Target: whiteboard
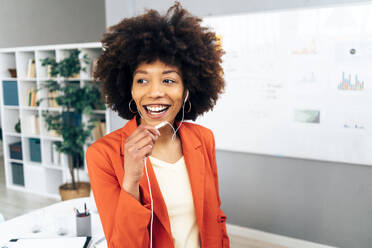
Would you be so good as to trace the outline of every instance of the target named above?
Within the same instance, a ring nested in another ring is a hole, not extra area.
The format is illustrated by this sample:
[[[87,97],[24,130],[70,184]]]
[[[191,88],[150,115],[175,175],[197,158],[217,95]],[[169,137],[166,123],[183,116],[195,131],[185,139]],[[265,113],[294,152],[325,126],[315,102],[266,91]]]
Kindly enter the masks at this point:
[[[217,149],[263,154],[359,164],[372,165],[372,8],[372,4],[308,9],[302,9],[228,16],[220,16],[204,18],[203,22],[220,36],[222,46],[226,53],[223,57],[224,76],[226,83],[225,91],[221,96],[213,110],[198,118],[196,122],[213,130],[215,136]]]

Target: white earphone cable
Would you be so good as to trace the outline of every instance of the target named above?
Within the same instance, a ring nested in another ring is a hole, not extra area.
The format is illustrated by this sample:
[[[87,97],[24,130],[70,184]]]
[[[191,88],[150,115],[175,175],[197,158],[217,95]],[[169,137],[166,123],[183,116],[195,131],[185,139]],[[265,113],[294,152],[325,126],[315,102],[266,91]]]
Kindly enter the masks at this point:
[[[153,222],[154,208],[152,194],[150,180],[148,175],[147,164],[147,157],[144,158],[145,170],[149,188],[150,199],[151,203],[151,211],[150,230],[150,248],[152,248],[153,226]],[[170,125],[174,132],[174,133],[172,136],[172,140],[173,140],[178,130],[182,124],[184,119],[184,111],[185,103],[187,99],[189,93],[187,91],[187,95],[183,103],[182,109],[183,107],[182,115],[182,119],[180,124],[175,131],[174,127],[168,122],[165,122]],[[141,117],[142,118],[140,111],[138,111]]]
[[[153,205],[153,201],[151,187],[149,178],[147,168],[147,158],[146,156],[144,160],[145,166],[145,170],[146,174],[149,187],[149,191],[151,204],[151,213],[150,230],[150,248],[152,248],[152,239],[153,223],[153,212],[154,214]]]

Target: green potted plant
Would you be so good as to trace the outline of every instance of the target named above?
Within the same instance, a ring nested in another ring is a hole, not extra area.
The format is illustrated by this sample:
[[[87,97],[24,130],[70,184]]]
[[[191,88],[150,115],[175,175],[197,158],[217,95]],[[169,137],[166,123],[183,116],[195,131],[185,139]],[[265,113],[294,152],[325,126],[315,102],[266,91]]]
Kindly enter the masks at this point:
[[[73,81],[72,78],[79,74],[80,71],[84,71],[87,69],[81,65],[81,61],[87,65],[89,64],[89,58],[85,55],[79,59],[80,50],[75,49],[71,51],[69,56],[58,62],[53,58],[49,58],[41,59],[42,66],[49,67],[51,77],[63,78],[59,82],[52,80],[46,81],[42,88],[46,88],[50,92],[58,92],[58,94],[52,94],[45,98],[40,99],[40,101],[47,100],[54,100],[62,110],[57,112],[47,110],[42,112],[48,131],[52,130],[62,137],[62,142],[56,142],[56,147],[57,151],[68,155],[68,165],[71,178],[71,183],[65,183],[59,187],[62,200],[65,200],[80,197],[89,196],[90,190],[90,184],[87,182],[79,182],[74,172],[78,175],[79,171],[78,168],[84,167],[84,146],[91,134],[97,120],[92,114],[94,109],[106,109],[102,99],[99,88],[96,82],[88,83],[81,87],[79,81]],[[81,122],[83,113],[89,120],[85,123]]]

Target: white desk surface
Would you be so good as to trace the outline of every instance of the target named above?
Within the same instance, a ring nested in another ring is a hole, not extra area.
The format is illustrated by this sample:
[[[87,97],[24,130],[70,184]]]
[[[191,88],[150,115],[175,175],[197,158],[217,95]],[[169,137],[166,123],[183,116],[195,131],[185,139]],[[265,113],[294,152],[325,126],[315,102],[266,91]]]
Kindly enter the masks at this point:
[[[100,219],[95,206],[94,200],[88,197],[86,198],[80,198],[56,203],[46,207],[9,220],[0,224],[0,247],[11,239],[20,238],[37,238],[70,237],[76,237],[76,226],[74,208],[76,208],[82,211],[84,208],[84,203],[86,203],[91,215],[92,235],[93,242],[104,237],[103,231]],[[57,234],[56,228],[61,225],[66,227],[68,231],[66,235],[62,236]],[[41,231],[37,233],[33,233],[32,230],[35,225],[41,226]]]

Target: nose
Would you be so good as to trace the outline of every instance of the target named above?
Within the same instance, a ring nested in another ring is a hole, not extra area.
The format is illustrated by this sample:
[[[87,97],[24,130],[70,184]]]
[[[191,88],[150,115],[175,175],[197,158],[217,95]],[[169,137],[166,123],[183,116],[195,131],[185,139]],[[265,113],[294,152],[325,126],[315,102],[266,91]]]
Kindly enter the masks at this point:
[[[161,81],[159,80],[153,80],[151,84],[150,83],[149,92],[149,97],[155,98],[162,97],[165,95],[164,89]]]

